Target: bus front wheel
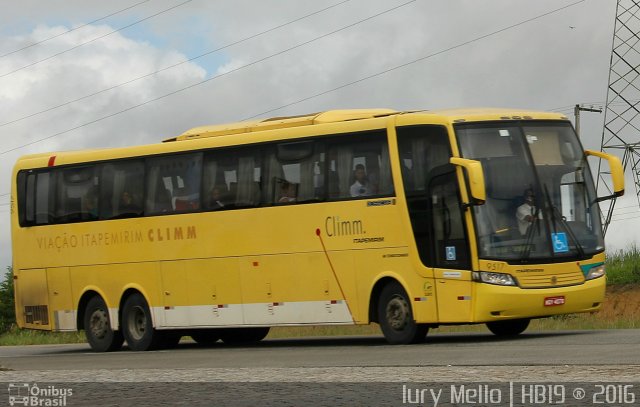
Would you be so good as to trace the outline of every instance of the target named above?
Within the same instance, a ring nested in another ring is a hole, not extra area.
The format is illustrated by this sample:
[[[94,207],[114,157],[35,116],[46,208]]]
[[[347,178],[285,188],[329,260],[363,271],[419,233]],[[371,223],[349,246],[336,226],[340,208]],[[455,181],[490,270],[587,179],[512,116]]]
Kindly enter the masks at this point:
[[[99,352],[106,352],[118,350],[122,346],[124,339],[121,331],[114,331],[111,327],[108,308],[106,304],[102,298],[98,296],[94,296],[88,302],[85,309],[84,318],[84,327],[87,340],[93,350]]]
[[[149,307],[142,294],[136,293],[128,297],[124,304],[122,314],[122,330],[125,338],[130,349],[136,351],[145,351],[159,348],[164,344],[162,335],[153,328],[151,315]]]
[[[494,334],[497,336],[503,337],[516,336],[525,331],[529,325],[530,319],[512,319],[514,320],[509,320],[489,322],[486,323],[487,328]]]
[[[409,344],[422,342],[427,334],[429,329],[428,325],[416,323],[413,316],[410,300],[406,292],[399,283],[395,282],[387,285],[381,291],[378,304],[378,320],[382,331],[388,343],[393,344]]]

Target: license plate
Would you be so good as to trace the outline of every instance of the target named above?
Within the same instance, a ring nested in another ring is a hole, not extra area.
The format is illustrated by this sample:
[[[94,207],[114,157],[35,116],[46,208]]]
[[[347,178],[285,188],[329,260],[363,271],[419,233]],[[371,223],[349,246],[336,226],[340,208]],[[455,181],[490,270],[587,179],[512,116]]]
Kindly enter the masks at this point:
[[[565,297],[563,296],[556,296],[552,297],[545,297],[544,302],[544,306],[557,306],[565,304]]]

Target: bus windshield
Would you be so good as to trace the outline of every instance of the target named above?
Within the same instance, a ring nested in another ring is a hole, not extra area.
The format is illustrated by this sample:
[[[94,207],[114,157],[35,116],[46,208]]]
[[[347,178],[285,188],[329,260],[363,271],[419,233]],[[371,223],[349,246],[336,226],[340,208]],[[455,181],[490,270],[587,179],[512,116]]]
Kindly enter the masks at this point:
[[[523,121],[521,122],[460,124],[456,126],[462,156],[480,161],[484,169],[487,197],[485,205],[473,207],[478,241],[478,251],[481,258],[502,260],[512,263],[525,263],[533,261],[563,261],[586,258],[604,250],[604,242],[593,180],[584,154],[574,131],[568,122],[549,121],[543,122]]]

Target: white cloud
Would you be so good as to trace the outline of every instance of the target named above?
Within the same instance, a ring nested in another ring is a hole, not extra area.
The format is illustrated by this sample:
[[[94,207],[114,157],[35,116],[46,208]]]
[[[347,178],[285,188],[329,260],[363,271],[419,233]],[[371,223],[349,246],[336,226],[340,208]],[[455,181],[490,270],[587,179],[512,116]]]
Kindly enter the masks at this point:
[[[119,84],[171,65],[186,61],[187,57],[174,50],[159,49],[145,42],[130,40],[119,32],[105,38],[0,79],[0,110],[2,123],[14,120]],[[203,68],[193,63],[185,63],[176,69],[134,82],[85,100],[0,128],[3,135],[0,152],[70,129],[128,108],[202,80],[207,75]],[[175,134],[184,130],[184,124],[168,129],[167,123],[158,118],[181,117],[170,104],[159,104],[153,108],[140,108],[135,114],[127,113],[79,129],[10,153],[3,154],[0,167],[4,176],[0,181],[0,191],[8,191],[12,164],[19,155],[34,152],[117,146],[155,142],[163,136]],[[4,58],[1,70],[7,73],[113,31],[112,27],[101,25],[87,27],[47,42],[47,47],[34,47]],[[22,35],[18,41],[11,37],[4,38],[1,44],[3,49],[10,49],[66,31],[66,27],[48,27],[40,25],[28,35]],[[0,246],[5,249],[0,252],[0,265],[10,264],[9,222],[4,215],[0,221]]]

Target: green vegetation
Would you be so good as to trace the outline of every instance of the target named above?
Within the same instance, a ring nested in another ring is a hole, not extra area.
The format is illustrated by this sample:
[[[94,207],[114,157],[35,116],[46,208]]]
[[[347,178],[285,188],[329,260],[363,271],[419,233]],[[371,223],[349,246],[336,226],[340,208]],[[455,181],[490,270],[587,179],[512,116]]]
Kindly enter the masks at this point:
[[[621,250],[617,252],[607,254],[607,278],[608,284],[614,285],[623,284],[640,284],[640,249],[633,243],[626,251]]]
[[[13,272],[11,267],[8,266],[4,281],[0,285],[0,334],[9,330],[16,323],[15,314],[14,298],[13,277]]]
[[[9,330],[1,335],[0,336],[0,346],[25,345],[61,344],[70,343],[83,343],[87,341],[83,332],[55,333],[45,331],[41,331],[24,329],[20,329],[14,326]]]

